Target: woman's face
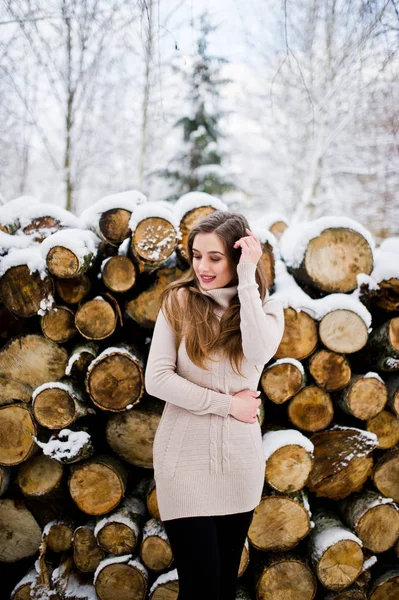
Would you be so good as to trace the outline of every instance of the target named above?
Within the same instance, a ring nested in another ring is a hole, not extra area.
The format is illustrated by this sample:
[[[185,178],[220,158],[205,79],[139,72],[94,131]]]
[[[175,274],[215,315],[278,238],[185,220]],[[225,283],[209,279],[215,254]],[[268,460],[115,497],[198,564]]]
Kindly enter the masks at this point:
[[[216,233],[200,233],[195,236],[193,243],[193,267],[201,288],[208,290],[235,284],[236,274],[236,268],[230,261],[226,253],[223,243]],[[212,277],[204,280],[204,276]]]

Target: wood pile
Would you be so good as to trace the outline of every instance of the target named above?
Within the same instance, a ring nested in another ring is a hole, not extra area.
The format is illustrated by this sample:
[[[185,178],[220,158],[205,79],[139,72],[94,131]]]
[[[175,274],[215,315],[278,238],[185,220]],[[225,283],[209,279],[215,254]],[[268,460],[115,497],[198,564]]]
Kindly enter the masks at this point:
[[[152,468],[152,446],[165,402],[146,394],[144,383],[145,364],[162,290],[188,268],[186,239],[192,226],[212,211],[228,209],[221,201],[203,193],[188,194],[173,205],[147,201],[141,193],[129,191],[102,199],[77,218],[59,208],[24,196],[0,208],[0,569],[5,597],[15,600],[128,600],[176,600],[178,593],[178,579],[169,542],[159,514]],[[259,378],[262,406],[260,413],[266,463],[263,496],[255,511],[241,559],[237,599],[276,600],[393,600],[399,597],[399,243],[394,238],[376,249],[370,233],[350,218],[330,217],[289,227],[284,220],[264,215],[251,227],[262,243],[269,290],[284,304],[285,328],[280,347]]]

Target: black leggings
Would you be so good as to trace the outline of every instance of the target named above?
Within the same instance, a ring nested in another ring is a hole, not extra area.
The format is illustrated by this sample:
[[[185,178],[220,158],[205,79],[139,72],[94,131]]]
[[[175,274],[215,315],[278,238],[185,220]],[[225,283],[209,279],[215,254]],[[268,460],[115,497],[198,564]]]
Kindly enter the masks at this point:
[[[178,600],[235,600],[236,596],[237,577],[242,551],[254,511],[217,516],[191,517],[163,521],[174,557],[179,579],[179,591]]]

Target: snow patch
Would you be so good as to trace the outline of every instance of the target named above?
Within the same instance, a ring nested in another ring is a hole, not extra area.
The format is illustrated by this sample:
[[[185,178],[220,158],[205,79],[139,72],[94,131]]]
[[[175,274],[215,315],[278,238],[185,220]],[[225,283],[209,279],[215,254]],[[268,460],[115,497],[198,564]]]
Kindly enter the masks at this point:
[[[307,437],[297,430],[291,429],[286,430],[272,431],[268,432],[263,435],[263,447],[265,459],[266,461],[274,452],[283,447],[289,445],[297,445],[302,447],[313,456],[314,445]]]
[[[180,197],[173,206],[176,217],[179,225],[180,222],[187,213],[197,208],[208,206],[212,207],[216,210],[224,211],[228,211],[228,206],[218,198],[205,192],[189,192]]]

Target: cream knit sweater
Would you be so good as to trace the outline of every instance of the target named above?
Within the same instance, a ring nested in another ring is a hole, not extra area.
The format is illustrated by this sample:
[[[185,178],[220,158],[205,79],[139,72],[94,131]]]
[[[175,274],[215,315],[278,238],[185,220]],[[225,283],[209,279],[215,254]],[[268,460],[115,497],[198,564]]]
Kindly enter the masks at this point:
[[[238,293],[240,304],[240,323],[244,356],[242,367],[243,377],[235,374],[228,360],[209,362],[209,370],[199,368],[188,358],[183,337],[177,352],[173,330],[161,310],[158,315],[154,330],[145,373],[145,386],[148,394],[167,401],[155,436],[153,448],[154,472],[160,516],[163,521],[182,517],[230,514],[249,511],[259,504],[263,487],[265,463],[260,425],[257,420],[253,425],[240,421],[229,414],[233,394],[247,388],[256,391],[264,365],[274,356],[282,337],[284,328],[284,315],[282,305],[267,295],[262,303],[255,277],[256,264],[242,263],[237,266],[238,285],[210,290],[200,290],[215,301],[214,311],[220,317],[232,298]]]

